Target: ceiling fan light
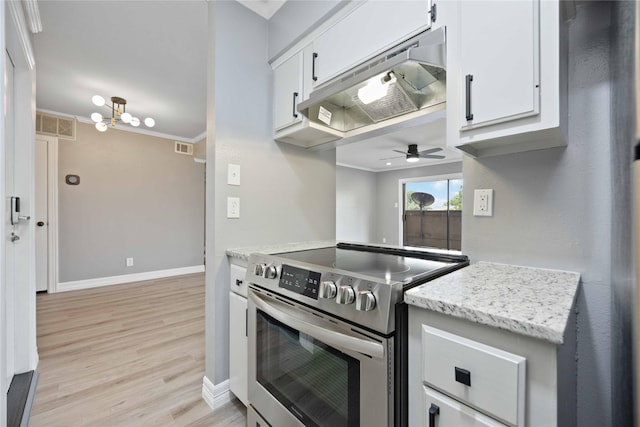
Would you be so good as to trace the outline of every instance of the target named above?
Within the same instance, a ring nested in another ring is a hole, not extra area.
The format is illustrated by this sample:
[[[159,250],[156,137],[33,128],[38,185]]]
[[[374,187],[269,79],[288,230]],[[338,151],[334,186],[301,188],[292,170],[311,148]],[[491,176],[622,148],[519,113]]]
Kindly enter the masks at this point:
[[[408,153],[407,156],[406,161],[411,163],[418,162],[419,160],[419,156],[418,154]]]
[[[108,128],[108,127],[105,123],[101,122],[99,122],[95,124],[96,129],[101,132],[105,132]]]
[[[144,123],[146,126],[151,128],[152,127],[155,125],[155,120],[152,118],[150,117],[148,117],[144,119]]]
[[[101,106],[105,105],[105,100],[102,96],[98,95],[94,95],[92,98],[92,102],[97,106]]]
[[[140,124],[140,119],[136,117],[132,117],[131,120],[131,125],[135,127],[138,127]]]
[[[90,117],[93,122],[98,123],[103,121],[103,116],[99,113],[96,112],[92,113]]]

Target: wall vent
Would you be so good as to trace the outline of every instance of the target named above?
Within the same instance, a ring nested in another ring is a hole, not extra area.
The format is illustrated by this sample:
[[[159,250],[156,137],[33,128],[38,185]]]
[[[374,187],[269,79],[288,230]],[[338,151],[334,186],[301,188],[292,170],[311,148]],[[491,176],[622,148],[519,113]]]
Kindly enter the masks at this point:
[[[56,136],[62,139],[72,140],[76,140],[76,120],[73,118],[57,116],[38,112],[36,114],[36,132],[42,134]]]
[[[193,155],[193,144],[186,143],[175,141],[175,152],[181,154],[189,155]]]

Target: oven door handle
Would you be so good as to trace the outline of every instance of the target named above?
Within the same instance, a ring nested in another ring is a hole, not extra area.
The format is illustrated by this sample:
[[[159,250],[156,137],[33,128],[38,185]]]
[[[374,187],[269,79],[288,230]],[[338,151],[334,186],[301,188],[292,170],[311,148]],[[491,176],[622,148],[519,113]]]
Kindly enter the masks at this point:
[[[382,344],[351,336],[332,330],[328,330],[316,325],[307,322],[274,307],[253,292],[249,292],[250,298],[257,308],[279,321],[299,331],[309,335],[331,346],[363,354],[373,358],[384,358],[384,348]]]

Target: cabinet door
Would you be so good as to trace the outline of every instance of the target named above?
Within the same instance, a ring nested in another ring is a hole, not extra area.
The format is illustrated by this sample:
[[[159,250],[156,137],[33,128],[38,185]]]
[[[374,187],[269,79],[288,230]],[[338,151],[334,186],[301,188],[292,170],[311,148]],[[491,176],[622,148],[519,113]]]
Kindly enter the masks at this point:
[[[460,72],[458,76],[462,94],[460,113],[461,130],[471,129],[538,114],[540,101],[539,78],[540,55],[539,42],[539,0],[519,0],[517,1],[464,1],[460,2],[459,27],[459,44]]]
[[[430,8],[431,0],[410,1],[405,0],[389,1],[381,1],[369,0],[314,40],[314,51],[317,55],[314,66],[314,85],[318,85],[334,77],[338,74],[360,64],[364,60],[384,51],[403,41],[407,38],[430,27],[431,21]]]
[[[247,299],[240,296],[230,291],[229,318],[229,384],[231,392],[246,405],[248,404],[248,364],[247,353],[248,349],[247,326]]]
[[[424,396],[423,397],[423,426],[428,427],[505,427],[507,426],[479,412],[428,387],[423,387]]]
[[[303,116],[296,111],[296,106],[302,99],[303,94],[302,81],[303,57],[302,50],[273,70],[274,92],[274,104],[273,108],[274,128],[277,131],[302,121]]]

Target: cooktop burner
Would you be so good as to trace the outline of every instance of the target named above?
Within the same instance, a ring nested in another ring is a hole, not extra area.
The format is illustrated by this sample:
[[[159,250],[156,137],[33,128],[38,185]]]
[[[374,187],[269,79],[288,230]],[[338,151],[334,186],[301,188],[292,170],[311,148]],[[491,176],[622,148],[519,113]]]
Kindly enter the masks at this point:
[[[399,282],[408,283],[413,281],[417,277],[449,265],[450,263],[437,260],[422,259],[391,254],[346,249],[333,247],[278,254],[279,257],[303,262],[327,268],[333,268],[373,277],[386,282]]]

